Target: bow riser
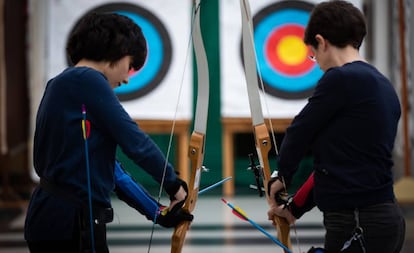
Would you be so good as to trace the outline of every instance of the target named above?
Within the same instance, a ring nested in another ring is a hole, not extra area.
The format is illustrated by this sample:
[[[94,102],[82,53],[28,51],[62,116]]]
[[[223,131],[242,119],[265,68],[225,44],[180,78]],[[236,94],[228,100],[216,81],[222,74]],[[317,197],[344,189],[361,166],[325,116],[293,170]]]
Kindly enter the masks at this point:
[[[189,158],[191,162],[191,170],[190,181],[188,185],[189,189],[187,198],[185,203],[182,209],[190,214],[195,209],[195,205],[197,201],[198,197],[199,185],[200,180],[202,171],[202,166],[204,154],[204,149],[205,135],[193,131],[190,141],[188,153]],[[184,221],[176,227],[172,236],[171,253],[180,253],[184,244],[186,233],[191,223],[190,221]]]
[[[191,175],[189,185],[189,195],[187,198],[184,208],[185,211],[191,212],[195,209],[195,205],[198,198],[199,184],[201,176],[202,170],[202,166],[204,154],[204,149],[205,135],[197,132],[193,132],[190,141],[188,153],[189,158],[191,162]]]
[[[268,191],[268,183],[271,178],[270,167],[268,156],[271,148],[271,140],[269,135],[268,130],[265,124],[262,124],[254,126],[254,131],[256,142],[255,144],[262,169],[263,179],[263,183],[268,203],[270,203]],[[290,233],[290,227],[286,219],[279,217],[275,216],[274,221],[275,227],[277,231],[277,235],[279,240],[287,247],[291,249],[292,248],[291,244]]]

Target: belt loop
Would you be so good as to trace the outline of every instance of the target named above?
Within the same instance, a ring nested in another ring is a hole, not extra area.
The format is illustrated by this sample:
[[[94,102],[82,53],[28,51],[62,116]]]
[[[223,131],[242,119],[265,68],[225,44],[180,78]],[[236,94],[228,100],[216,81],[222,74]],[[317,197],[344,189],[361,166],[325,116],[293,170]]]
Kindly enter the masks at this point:
[[[359,214],[359,210],[360,209],[356,208],[354,210],[354,216],[356,224],[356,228],[360,227]]]

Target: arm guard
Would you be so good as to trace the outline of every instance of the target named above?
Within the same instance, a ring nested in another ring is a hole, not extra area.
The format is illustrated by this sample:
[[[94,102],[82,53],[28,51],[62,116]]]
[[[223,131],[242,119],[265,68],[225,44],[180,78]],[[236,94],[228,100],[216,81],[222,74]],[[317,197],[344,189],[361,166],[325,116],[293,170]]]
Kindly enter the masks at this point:
[[[119,199],[120,199],[136,210],[142,214],[146,216],[147,219],[153,221],[156,216],[160,206],[154,198],[123,169],[120,163],[116,160],[115,165],[114,173],[115,177],[115,192]]]
[[[293,197],[293,199],[289,205],[288,206],[288,207],[291,212],[297,219],[301,217],[303,214],[312,209],[315,205],[313,194],[314,182],[314,173],[312,173],[307,180],[300,188]]]

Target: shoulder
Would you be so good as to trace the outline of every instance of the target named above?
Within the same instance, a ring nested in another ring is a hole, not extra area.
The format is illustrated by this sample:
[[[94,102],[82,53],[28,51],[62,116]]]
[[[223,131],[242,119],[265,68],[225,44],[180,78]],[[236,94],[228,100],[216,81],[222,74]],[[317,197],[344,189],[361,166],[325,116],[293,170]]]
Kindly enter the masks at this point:
[[[106,90],[111,91],[112,89],[109,84],[106,77],[100,72],[92,68],[86,67],[70,67],[64,71],[56,78],[63,79],[73,84],[77,87],[81,89]]]
[[[100,72],[92,68],[86,67],[74,67],[72,68],[67,70],[69,74],[80,79],[92,80],[96,82],[97,81],[103,81],[107,82],[107,80],[105,76]]]
[[[81,81],[86,79],[87,80],[93,79],[94,81],[98,81],[100,80],[105,81],[107,80],[105,76],[100,72],[94,69],[87,67],[69,67],[63,71],[51,80],[72,80]]]
[[[359,83],[365,79],[369,78],[379,73],[374,67],[367,63],[362,61],[351,62],[343,65],[344,66],[333,67],[327,70],[320,80],[319,84],[323,87],[329,85],[329,87],[338,89],[342,87],[343,88],[347,87],[346,86]]]

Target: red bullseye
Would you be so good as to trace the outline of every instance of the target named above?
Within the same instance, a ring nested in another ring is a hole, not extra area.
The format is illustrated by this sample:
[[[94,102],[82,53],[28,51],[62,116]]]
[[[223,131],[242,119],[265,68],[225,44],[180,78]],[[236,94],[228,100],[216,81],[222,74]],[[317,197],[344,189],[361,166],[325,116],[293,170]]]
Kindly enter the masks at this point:
[[[277,29],[271,33],[265,47],[267,60],[275,70],[283,74],[291,76],[302,75],[308,71],[311,70],[315,63],[308,59],[309,51],[308,47],[303,43],[302,39],[304,35],[304,28],[301,26],[291,24],[287,24]]]

